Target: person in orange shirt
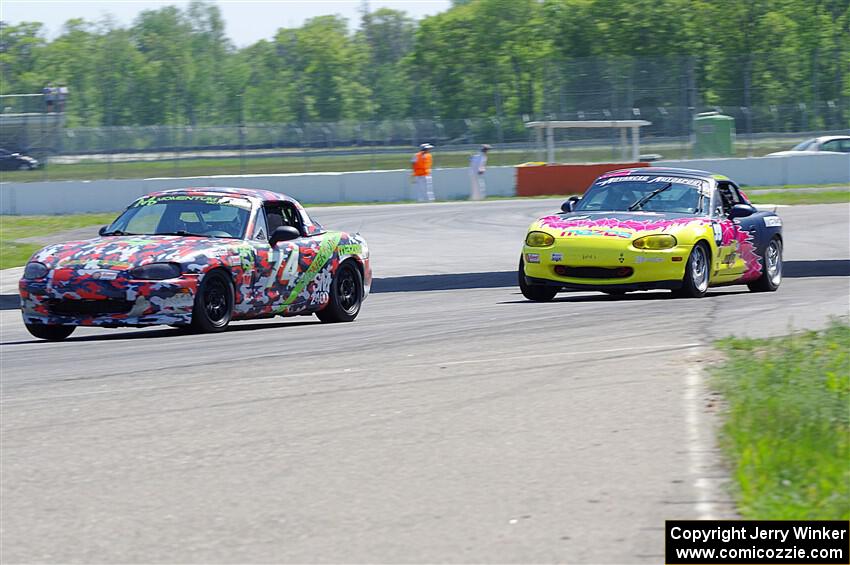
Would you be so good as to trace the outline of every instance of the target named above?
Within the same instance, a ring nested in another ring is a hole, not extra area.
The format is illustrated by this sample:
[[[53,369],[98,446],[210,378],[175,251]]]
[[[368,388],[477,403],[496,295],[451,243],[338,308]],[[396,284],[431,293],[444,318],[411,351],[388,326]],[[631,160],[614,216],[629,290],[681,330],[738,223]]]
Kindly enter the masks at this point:
[[[431,144],[425,143],[420,145],[420,149],[411,160],[413,172],[415,195],[417,201],[421,202],[425,201],[432,202],[435,200],[433,189],[431,172],[432,166],[432,156],[430,152],[433,147]]]

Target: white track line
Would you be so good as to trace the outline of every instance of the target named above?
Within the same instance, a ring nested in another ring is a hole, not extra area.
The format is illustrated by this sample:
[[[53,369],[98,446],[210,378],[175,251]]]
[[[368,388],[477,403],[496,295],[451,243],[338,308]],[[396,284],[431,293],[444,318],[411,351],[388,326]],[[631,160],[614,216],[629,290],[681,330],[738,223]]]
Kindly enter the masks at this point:
[[[709,480],[703,476],[706,474],[706,459],[705,455],[710,447],[702,429],[701,418],[702,366],[693,362],[695,357],[702,352],[699,348],[692,355],[686,370],[685,389],[683,398],[684,402],[686,431],[688,450],[688,468],[690,476],[694,478],[694,487],[696,495],[696,504],[697,518],[701,520],[709,520],[715,518],[713,502],[713,489]]]

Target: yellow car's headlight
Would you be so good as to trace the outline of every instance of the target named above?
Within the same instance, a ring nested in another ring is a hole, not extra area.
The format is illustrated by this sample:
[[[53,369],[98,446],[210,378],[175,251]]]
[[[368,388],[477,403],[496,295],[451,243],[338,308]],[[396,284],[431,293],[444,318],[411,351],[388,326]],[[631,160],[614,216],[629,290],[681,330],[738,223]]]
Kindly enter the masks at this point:
[[[551,235],[544,232],[536,231],[532,231],[527,234],[526,241],[526,245],[533,247],[546,247],[552,245],[554,242],[554,237]]]
[[[659,235],[651,235],[639,238],[633,242],[633,246],[638,249],[653,250],[660,250],[673,248],[678,244],[677,240],[674,236],[665,234]]]

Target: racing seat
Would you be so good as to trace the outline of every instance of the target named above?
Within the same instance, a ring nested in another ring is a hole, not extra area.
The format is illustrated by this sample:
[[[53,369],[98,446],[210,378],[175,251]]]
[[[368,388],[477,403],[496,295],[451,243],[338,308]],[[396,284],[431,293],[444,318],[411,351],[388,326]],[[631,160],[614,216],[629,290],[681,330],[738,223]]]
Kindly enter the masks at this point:
[[[279,210],[272,210],[266,209],[267,227],[269,235],[274,232],[274,230],[285,225],[283,217]]]

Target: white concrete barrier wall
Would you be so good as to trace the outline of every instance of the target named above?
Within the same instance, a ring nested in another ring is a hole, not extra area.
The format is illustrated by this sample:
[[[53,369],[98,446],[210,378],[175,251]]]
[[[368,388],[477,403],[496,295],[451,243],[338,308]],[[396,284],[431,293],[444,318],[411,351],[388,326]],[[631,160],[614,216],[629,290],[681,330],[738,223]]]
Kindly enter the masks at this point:
[[[381,202],[413,199],[413,192],[409,172],[404,170],[351,172],[138,179],[131,180],[55,181],[20,183],[0,183],[0,214],[58,214],[119,211],[134,199],[149,192],[171,188],[209,186],[259,188],[284,193],[306,203],[359,202]],[[699,169],[726,175],[743,185],[792,185],[850,183],[850,154],[824,154],[736,159],[669,160],[652,163],[657,166]],[[438,199],[467,199],[470,189],[467,168],[433,170],[434,190]],[[488,195],[509,196],[515,195],[515,167],[490,167],[485,175]]]
[[[652,162],[653,166],[687,168],[703,170],[728,176],[737,183],[752,186],[775,185],[804,185],[846,183],[850,184],[850,154],[831,153],[833,154],[814,154],[750,158],[733,158],[686,160],[667,160]]]
[[[318,173],[137,179],[131,180],[58,181],[18,183],[0,183],[0,213],[24,215],[35,214],[62,214],[92,212],[109,212],[121,210],[137,197],[153,191],[165,189],[208,186],[258,188],[287,194],[305,203],[362,202],[381,202],[413,199],[413,190],[409,172],[405,170],[331,173]],[[467,169],[435,169],[432,176],[437,199],[461,199],[469,196],[470,182]],[[487,191],[489,195],[510,196],[515,193],[515,167],[489,167],[486,174]]]

